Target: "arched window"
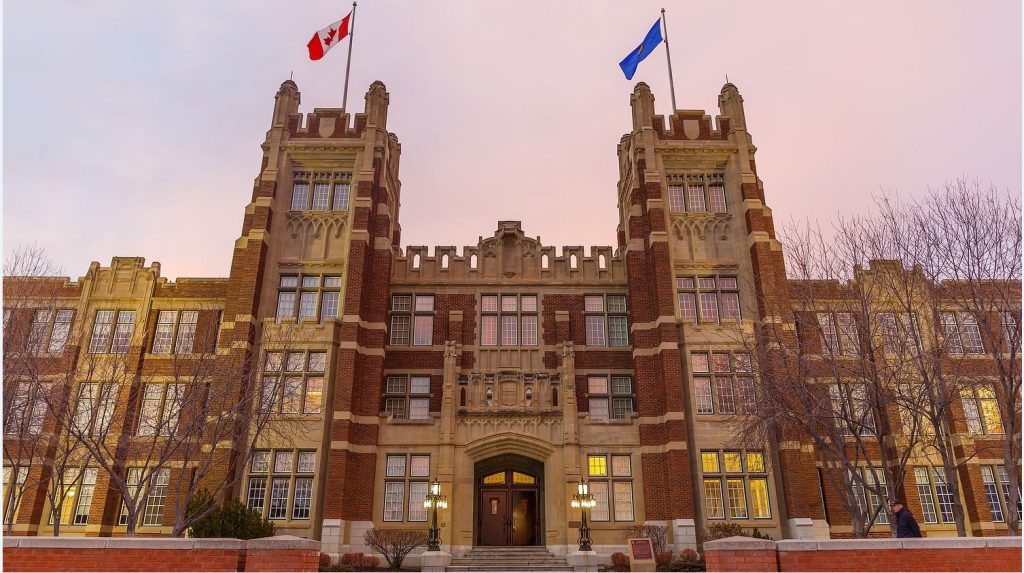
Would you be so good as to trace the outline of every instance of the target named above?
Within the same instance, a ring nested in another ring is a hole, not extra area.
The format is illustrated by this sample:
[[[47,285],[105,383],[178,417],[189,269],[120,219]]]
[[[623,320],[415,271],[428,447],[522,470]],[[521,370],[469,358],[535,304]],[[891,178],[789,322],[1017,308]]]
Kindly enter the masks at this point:
[[[551,403],[552,406],[556,407],[559,405],[558,402],[558,389],[556,388],[552,388]]]
[[[578,264],[577,257],[574,253],[570,257],[570,268],[572,269],[576,269]]]
[[[414,255],[413,260],[413,268],[417,270],[420,266],[420,253],[419,255],[418,253]]]
[[[460,391],[460,404],[459,402],[460,407],[465,407],[467,404],[467,393],[466,388],[461,388]]]
[[[449,265],[449,256],[446,252],[442,257],[441,262],[441,268],[443,269],[447,269]]]
[[[549,268],[549,258],[547,254],[543,254],[541,260],[541,266],[544,270]]]
[[[477,267],[477,255],[473,254],[470,259],[470,268],[472,269],[476,269]]]
[[[604,254],[599,255],[599,268],[602,269],[606,269],[606,258]]]

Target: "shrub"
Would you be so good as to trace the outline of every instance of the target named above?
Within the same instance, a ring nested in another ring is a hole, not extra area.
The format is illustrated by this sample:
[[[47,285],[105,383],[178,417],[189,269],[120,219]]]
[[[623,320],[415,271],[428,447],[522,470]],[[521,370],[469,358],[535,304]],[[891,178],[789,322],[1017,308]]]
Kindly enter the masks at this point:
[[[715,523],[703,532],[702,539],[702,543],[704,542],[736,536],[744,536],[743,528],[737,524],[733,523]]]
[[[620,572],[630,571],[630,564],[628,556],[620,552],[616,552],[611,555],[614,570]]]
[[[651,539],[653,552],[654,550],[655,555],[668,551],[667,544],[667,527],[650,524],[645,525],[637,525],[631,528],[627,533],[626,538],[647,538]]]
[[[325,570],[331,566],[332,562],[331,555],[321,552],[319,558],[319,566],[320,570]]]
[[[657,567],[662,567],[666,566],[671,562],[672,558],[672,551],[666,551],[664,552],[660,552],[655,554],[655,561]]]
[[[758,539],[771,540],[775,540],[770,535],[764,534],[759,531],[758,528],[754,528],[749,535],[750,537]]]
[[[376,569],[380,563],[380,559],[375,556],[359,552],[355,553],[346,553],[341,556],[341,565],[348,567],[355,571],[364,571]]]
[[[691,549],[685,549],[680,553],[679,557],[663,567],[658,569],[665,571],[681,571],[685,572],[698,571],[705,571],[706,567],[704,561],[696,552]]]
[[[236,500],[231,500],[222,507],[215,508],[204,517],[192,525],[189,530],[189,536],[196,538],[235,538],[245,540],[273,536],[275,531],[274,524],[255,511],[250,509]],[[211,496],[206,490],[200,490],[190,499],[187,509],[188,515],[198,515],[207,510],[213,503]]]
[[[395,570],[400,569],[405,557],[415,548],[426,544],[427,534],[421,530],[384,529],[372,528],[364,533],[364,540],[367,545],[384,555],[390,569]]]

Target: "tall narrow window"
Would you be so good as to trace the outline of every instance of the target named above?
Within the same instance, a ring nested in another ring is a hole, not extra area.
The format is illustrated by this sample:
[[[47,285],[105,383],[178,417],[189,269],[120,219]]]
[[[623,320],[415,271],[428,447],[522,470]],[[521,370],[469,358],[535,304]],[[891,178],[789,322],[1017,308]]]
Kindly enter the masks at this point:
[[[678,185],[670,185],[668,188],[668,195],[669,211],[675,213],[685,212],[684,190],[682,186]]]
[[[110,352],[116,354],[123,354],[127,352],[132,334],[134,330],[135,315],[135,311],[119,311],[111,345]]]
[[[330,185],[327,183],[316,183],[314,185],[312,205],[312,210],[319,211],[327,210]]]
[[[1017,318],[1022,314],[1018,311],[1016,313],[1006,312],[1001,312],[1000,317],[1001,325],[1003,332],[1006,352],[1010,352],[1019,353],[1021,337],[1019,322]]]
[[[298,182],[293,184],[293,192],[291,206],[291,210],[295,211],[308,209],[309,200],[309,184],[304,182]]]
[[[966,352],[970,354],[984,354],[984,347],[977,319],[972,314],[966,313],[962,313],[961,318],[963,327],[964,345]]]
[[[925,523],[938,523],[938,519],[933,495],[934,495],[927,467],[915,467],[914,473],[921,505],[923,519]]]
[[[946,351],[950,354],[963,354],[964,350],[957,322],[954,313],[948,312],[940,313],[940,321],[944,337]]]
[[[334,187],[333,210],[338,211],[348,211],[350,200],[351,186],[346,183],[335,183]]]
[[[710,205],[710,212],[723,213],[727,212],[727,207],[726,203],[725,190],[723,184],[711,184],[708,188],[708,193]]]
[[[99,310],[96,313],[89,345],[89,353],[104,353],[108,350],[110,340],[115,311],[111,310]]]
[[[983,485],[993,522],[1000,522],[1004,521],[1003,511],[998,490],[995,481],[995,474],[991,466],[980,466],[983,481]]]
[[[826,353],[831,355],[838,354],[839,350],[839,341],[835,326],[834,319],[832,313],[817,313],[816,315],[823,349]]]

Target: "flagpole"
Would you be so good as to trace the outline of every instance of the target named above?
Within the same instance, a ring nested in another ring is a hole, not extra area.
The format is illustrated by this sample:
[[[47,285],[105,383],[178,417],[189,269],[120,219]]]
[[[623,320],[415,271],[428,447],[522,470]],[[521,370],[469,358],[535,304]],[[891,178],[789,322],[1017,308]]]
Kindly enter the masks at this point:
[[[354,42],[355,15],[357,3],[354,0],[353,5],[352,14],[351,27],[349,31],[349,43],[345,77],[343,95],[342,113],[345,113],[347,106],[347,99],[349,82],[350,64],[351,66],[352,46]]]
[[[668,71],[672,104],[674,113],[677,108],[674,87],[674,82],[672,72],[672,68],[668,34],[667,29],[667,22],[665,16],[665,9],[661,8],[661,17],[664,30],[664,41],[667,55]]]

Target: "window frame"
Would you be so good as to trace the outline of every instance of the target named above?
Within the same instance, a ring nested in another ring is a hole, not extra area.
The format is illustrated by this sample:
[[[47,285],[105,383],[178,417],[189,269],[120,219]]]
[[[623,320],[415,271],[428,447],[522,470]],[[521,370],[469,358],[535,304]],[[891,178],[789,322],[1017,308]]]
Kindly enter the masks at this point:
[[[701,488],[705,519],[712,521],[767,521],[773,519],[770,477],[767,461],[768,457],[765,451],[740,449],[701,449],[700,454],[700,470]],[[764,482],[764,511],[762,515],[755,516],[755,500],[751,486],[751,482]],[[709,502],[708,491],[713,491],[718,494],[716,508],[720,514],[711,515],[712,506]],[[740,468],[730,468],[726,456],[735,456]],[[758,456],[760,463],[751,470],[750,456]],[[734,504],[734,495],[738,490],[742,495],[741,504]],[[734,510],[741,506],[743,511],[743,515],[734,515]],[[739,490],[733,487],[737,481],[741,485]]]
[[[589,374],[587,378],[587,385],[586,394],[588,406],[588,415],[591,421],[611,422],[629,421],[636,412],[636,390],[632,375],[626,374]],[[624,412],[620,417],[616,415],[614,404],[618,401],[622,402],[629,400],[629,410]],[[594,414],[594,403],[604,401],[606,408],[607,415],[603,416]],[[604,392],[592,392],[591,380],[602,380],[604,384]],[[629,386],[629,392],[623,392],[615,388],[615,382],[625,380]]]
[[[586,453],[586,459],[585,470],[590,488],[590,492],[594,497],[597,504],[602,503],[601,495],[605,504],[604,508],[607,512],[606,519],[601,512],[595,516],[594,511],[598,506],[591,508],[590,516],[592,521],[602,523],[634,523],[636,519],[636,503],[635,490],[633,482],[635,478],[632,455],[628,453],[612,453]],[[630,499],[628,504],[629,518],[620,518],[620,509],[625,511],[626,507],[620,508],[620,502],[616,495],[616,487],[622,484],[628,484],[630,495]],[[628,459],[628,473],[615,472],[615,459]],[[600,495],[597,492],[603,489],[604,493]]]
[[[674,276],[674,283],[676,295],[677,317],[684,322],[688,322],[698,325],[729,325],[743,323],[743,310],[739,275],[730,273],[702,275],[701,274]],[[734,297],[736,309],[735,316],[726,316],[726,297]],[[723,281],[733,281],[735,286],[722,286]],[[701,280],[713,282],[713,287],[701,284]],[[713,312],[711,305],[713,300]]]
[[[486,292],[479,295],[478,306],[480,314],[479,346],[488,348],[499,347],[511,348],[516,347],[535,347],[540,345],[540,294],[531,292],[519,293]],[[516,339],[514,343],[506,342],[506,319],[512,319],[509,323],[514,326]],[[533,343],[528,343],[524,334],[527,321],[523,319],[532,319],[532,325]],[[524,300],[533,299],[533,310],[524,310]],[[506,308],[505,301],[513,298],[515,302],[515,309]],[[493,307],[485,303],[493,300]],[[492,330],[489,323],[493,323],[493,332]],[[493,334],[493,340],[489,337]]]
[[[631,339],[629,331],[629,314],[628,299],[626,294],[612,293],[592,293],[584,295],[584,342],[586,346],[617,348],[628,348],[631,344]],[[624,322],[624,339],[619,335],[613,342],[612,335],[612,323],[618,324],[619,319]],[[601,307],[600,311],[594,307],[588,308],[589,303],[600,299]],[[600,340],[596,335],[598,325],[600,329]],[[613,309],[612,300],[616,301]]]
[[[289,199],[289,211],[294,212],[308,211],[345,213],[350,210],[352,203],[351,196],[353,176],[351,172],[338,171],[322,172],[296,171],[292,177],[292,193]],[[327,185],[327,192],[323,199],[324,208],[316,208],[316,193],[319,185]],[[304,186],[304,198],[299,205],[296,192],[298,186]],[[338,197],[345,197],[344,201],[339,205]]]
[[[391,295],[389,310],[388,329],[387,333],[388,339],[388,346],[432,346],[435,323],[437,297],[432,293],[396,293]],[[429,319],[429,327],[426,331],[428,338],[423,342],[417,342],[418,326],[418,319]],[[400,338],[396,339],[396,326],[402,319],[407,326],[404,340]],[[422,300],[430,299],[430,310],[421,310],[418,303]],[[408,306],[399,306],[397,302],[408,300]]]
[[[382,397],[382,413],[391,414],[391,419],[404,421],[419,422],[432,420],[433,376],[429,374],[386,374],[384,382]],[[426,416],[412,418],[414,400],[419,401],[426,401],[427,407]],[[413,392],[414,380],[421,381],[426,380],[426,392]],[[401,404],[400,409],[391,408],[388,404]],[[398,391],[397,383],[402,383]],[[393,382],[397,386],[392,386]]]
[[[298,417],[323,415],[324,401],[328,376],[328,363],[329,353],[325,350],[310,348],[300,350],[278,349],[264,351],[260,371],[260,392],[259,405],[261,409],[271,407],[271,415]],[[288,379],[299,379],[298,393],[294,395],[287,395]],[[301,367],[297,370],[290,369],[289,359],[296,355],[301,356]],[[312,369],[313,356],[323,356],[322,370]],[[273,380],[273,398],[267,399],[268,380]],[[277,357],[277,370],[271,369],[272,355]],[[295,404],[295,411],[285,411],[286,404]],[[310,408],[311,399],[315,395],[316,410]],[[319,379],[319,389],[310,383]]]

